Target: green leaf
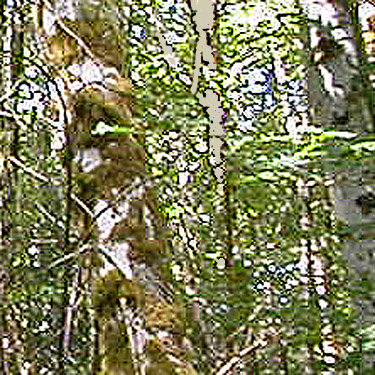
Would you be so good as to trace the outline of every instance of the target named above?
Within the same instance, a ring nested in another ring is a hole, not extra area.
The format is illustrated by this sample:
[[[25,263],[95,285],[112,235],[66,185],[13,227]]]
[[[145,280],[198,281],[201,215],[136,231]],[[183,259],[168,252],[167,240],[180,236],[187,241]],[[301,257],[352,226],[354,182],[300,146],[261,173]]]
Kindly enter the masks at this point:
[[[323,151],[322,145],[318,144],[310,144],[304,148],[298,153],[296,155],[297,158],[302,158],[300,159],[309,158],[314,158],[321,157],[322,155],[322,149]]]
[[[356,133],[341,131],[327,131],[320,135],[319,140],[323,142],[327,140],[329,140],[337,138],[350,139],[356,137],[357,135]]]
[[[134,133],[134,129],[130,127],[127,127],[121,126],[119,127],[114,127],[112,132],[116,134],[130,134]]]
[[[263,171],[265,172],[260,172],[258,175],[259,178],[264,180],[275,181],[279,178],[278,177],[274,172],[268,171]]]
[[[363,142],[353,145],[350,146],[350,149],[354,151],[375,151],[375,141],[365,141],[367,142]]]

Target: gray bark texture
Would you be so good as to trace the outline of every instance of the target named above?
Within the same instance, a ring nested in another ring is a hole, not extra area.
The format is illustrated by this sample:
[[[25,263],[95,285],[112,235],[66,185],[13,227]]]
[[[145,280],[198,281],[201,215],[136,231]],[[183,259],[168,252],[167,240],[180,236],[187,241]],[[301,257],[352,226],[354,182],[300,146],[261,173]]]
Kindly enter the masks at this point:
[[[373,132],[373,110],[367,86],[367,78],[361,74],[361,59],[355,25],[350,16],[349,6],[346,1],[327,1],[312,1],[305,5],[306,12],[309,18],[309,33],[308,37],[311,56],[308,72],[308,87],[310,118],[312,124],[331,131],[353,133],[352,137],[359,140]],[[364,328],[374,324],[375,301],[374,288],[375,272],[374,251],[375,241],[373,225],[375,218],[372,199],[375,182],[374,177],[375,170],[373,160],[350,160],[340,155],[338,144],[332,144],[330,151],[331,158],[323,161],[324,174],[335,182],[332,191],[336,217],[348,228],[349,238],[343,246],[343,254],[347,261],[350,277],[355,291],[353,300],[360,317],[359,328]],[[363,371],[373,368],[374,356],[363,352]]]

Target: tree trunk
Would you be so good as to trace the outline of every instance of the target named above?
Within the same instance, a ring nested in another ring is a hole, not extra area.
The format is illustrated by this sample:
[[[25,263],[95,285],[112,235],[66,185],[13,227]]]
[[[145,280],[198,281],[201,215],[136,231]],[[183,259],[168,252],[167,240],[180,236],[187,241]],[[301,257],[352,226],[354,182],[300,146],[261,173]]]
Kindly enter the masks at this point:
[[[362,75],[356,35],[356,24],[346,1],[327,1],[311,2],[306,7],[306,12],[310,20],[308,40],[312,52],[308,70],[308,88],[311,122],[327,130],[351,132],[359,141],[373,130],[373,118],[371,96],[367,89],[367,78]],[[358,327],[374,324],[374,314],[375,300],[369,293],[373,292],[372,281],[375,277],[375,265],[372,254],[374,250],[374,231],[371,226],[374,216],[371,189],[374,184],[374,168],[370,160],[355,161],[340,155],[338,145],[334,144],[329,151],[330,158],[323,161],[324,172],[328,178],[333,178],[335,182],[333,190],[336,217],[346,225],[351,236],[343,246],[343,253],[347,260],[355,290],[353,301],[358,310],[361,320]],[[364,367],[372,367],[374,361],[372,355],[364,353],[363,362]]]
[[[80,188],[79,198],[86,212],[79,218],[72,218],[82,229],[80,245],[84,245],[91,238],[96,238],[91,248],[102,256],[87,261],[87,267],[99,266],[98,270],[93,272],[93,300],[97,331],[96,348],[92,369],[95,374],[196,374],[189,361],[189,351],[184,326],[184,313],[182,307],[177,304],[167,282],[163,269],[168,258],[168,247],[162,232],[163,220],[157,211],[156,193],[145,171],[145,131],[132,122],[131,86],[129,80],[121,76],[123,57],[115,40],[121,31],[110,15],[97,13],[91,8],[88,24],[84,8],[74,11],[72,18],[57,19],[57,33],[49,37],[49,61],[60,68],[59,78],[64,80],[66,103],[70,119],[66,124],[66,164],[74,170],[73,181],[77,181]],[[133,135],[93,135],[92,131],[113,125],[133,128]],[[69,325],[65,324],[64,351],[69,352]],[[84,76],[90,69],[96,72],[96,77]],[[75,66],[75,76],[68,70]],[[78,78],[84,82],[78,83]]]

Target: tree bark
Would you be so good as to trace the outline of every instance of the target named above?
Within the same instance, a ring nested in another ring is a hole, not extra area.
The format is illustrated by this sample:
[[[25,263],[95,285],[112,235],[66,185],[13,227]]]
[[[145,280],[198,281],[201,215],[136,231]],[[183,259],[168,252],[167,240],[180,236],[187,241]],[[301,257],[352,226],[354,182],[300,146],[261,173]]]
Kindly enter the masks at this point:
[[[184,317],[183,308],[177,304],[163,271],[168,254],[168,247],[160,231],[164,224],[163,219],[157,211],[156,193],[145,171],[144,129],[132,123],[131,83],[125,78],[120,76],[122,67],[118,62],[124,59],[113,41],[120,32],[110,14],[91,13],[88,20],[85,8],[76,11],[71,19],[63,18],[57,20],[58,29],[56,35],[50,37],[50,61],[60,68],[59,78],[64,80],[66,98],[71,120],[65,124],[68,148],[67,163],[72,163],[72,169],[77,171],[73,177],[80,187],[80,198],[91,213],[82,219],[72,219],[84,229],[81,237],[83,242],[94,235],[93,249],[102,255],[98,262],[100,268],[94,277],[93,301],[97,323],[97,348],[93,362],[93,372],[99,374],[196,374],[195,370],[189,362],[189,351],[184,330]],[[92,135],[92,129],[113,125],[126,127],[131,126],[135,132],[131,135]],[[85,65],[99,74],[93,79],[82,75],[87,72]],[[81,67],[75,77],[68,69],[77,65]],[[84,83],[76,90],[75,81],[80,77]],[[65,352],[70,349],[65,344]],[[64,331],[64,337],[70,336]]]
[[[308,37],[311,57],[308,69],[308,87],[310,118],[313,125],[319,126],[326,130],[343,131],[350,132],[358,140],[373,132],[373,110],[370,95],[366,89],[366,78],[361,74],[360,55],[355,33],[358,23],[353,20],[347,1],[325,1],[305,3],[306,12],[310,20]],[[343,253],[347,260],[352,280],[356,290],[353,303],[357,306],[361,320],[359,327],[374,323],[374,299],[365,294],[373,288],[364,285],[375,278],[372,255],[375,245],[372,224],[374,217],[371,200],[371,188],[374,184],[373,178],[374,168],[371,160],[362,160],[358,161],[347,159],[337,151],[338,147],[335,143],[329,150],[330,158],[323,161],[323,171],[328,178],[333,178],[335,183],[332,189],[336,218],[345,223],[352,237],[343,246]],[[374,360],[371,355],[363,354],[363,366],[372,368]]]

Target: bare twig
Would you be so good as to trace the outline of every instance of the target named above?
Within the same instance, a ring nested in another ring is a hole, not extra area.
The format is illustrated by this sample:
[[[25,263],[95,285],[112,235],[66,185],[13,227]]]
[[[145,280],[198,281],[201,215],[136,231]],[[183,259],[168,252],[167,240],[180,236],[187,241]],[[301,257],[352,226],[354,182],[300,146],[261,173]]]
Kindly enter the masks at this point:
[[[46,183],[48,183],[54,186],[60,186],[60,184],[56,181],[50,179],[39,173],[35,171],[31,168],[27,167],[20,161],[14,157],[10,156],[6,159],[8,160],[14,165],[21,169],[35,178],[40,181]],[[82,211],[89,215],[92,219],[96,216],[95,215],[85,203],[81,200],[73,193],[72,192],[71,197],[76,204],[80,207]]]
[[[64,226],[63,222],[62,221],[58,221],[56,217],[45,209],[42,205],[37,202],[35,204],[38,210],[48,218],[53,224],[57,224],[58,227],[63,228]]]
[[[257,345],[248,347],[242,350],[228,362],[219,370],[216,375],[224,375],[228,373],[237,363],[241,361],[241,359],[247,355],[254,353],[257,350],[266,346],[266,344],[259,344]]]
[[[81,237],[74,246],[74,248],[78,248],[82,244],[78,251],[75,251],[57,260],[51,264],[49,268],[52,268],[58,266],[71,259],[77,256],[83,254],[90,246],[86,244],[95,228],[97,219],[109,209],[113,208],[119,201],[118,197],[113,204],[109,204],[104,208],[97,213],[96,214],[92,213],[90,215],[93,220],[92,224],[90,226]],[[129,277],[129,270],[124,264],[120,265],[119,260],[116,260],[115,255],[106,249],[104,246],[99,247],[99,251],[108,258],[111,263],[120,271],[124,273],[125,276]],[[131,184],[131,185],[120,190],[118,196],[124,195],[129,197],[130,191],[139,185],[137,180]],[[129,192],[129,194],[126,193]]]
[[[181,63],[174,53],[172,47],[168,46],[165,37],[162,32],[162,23],[159,19],[158,11],[155,11],[155,15],[152,15],[152,20],[154,21],[156,28],[156,36],[163,51],[165,61],[168,65],[171,70],[177,73],[177,77],[185,86],[190,83],[187,81],[191,81],[191,77],[183,73]]]
[[[5,111],[0,111],[0,115],[1,117],[5,117],[13,119],[17,125],[21,128],[23,128],[27,126],[26,123],[23,118],[15,113],[14,112],[11,108],[7,108],[9,112]],[[7,104],[6,107],[8,107]]]
[[[75,257],[84,253],[92,247],[88,244],[84,244],[81,248],[78,249],[78,251],[70,253],[67,255],[61,258],[60,258],[51,264],[49,267],[51,269],[65,263],[71,259]]]
[[[90,49],[82,39],[64,24],[64,22],[58,17],[56,17],[56,23],[70,36],[77,41],[78,44],[82,49],[91,59],[95,59],[94,55],[93,54]]]
[[[64,31],[70,36],[77,41],[78,44],[87,55],[92,59],[94,59],[94,56],[91,50],[83,40],[75,33],[68,27],[65,24],[61,18],[57,15],[56,11],[51,4],[47,1],[43,1],[43,3],[48,10],[53,14],[55,21],[60,28]]]
[[[66,308],[66,312],[64,326],[64,348],[65,356],[67,356],[69,347],[70,336],[72,319],[73,315],[73,311],[76,307],[76,300],[78,292],[78,286],[79,282],[80,270],[78,269],[73,280],[72,289],[70,296],[68,305]]]

